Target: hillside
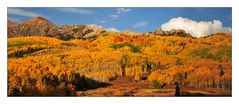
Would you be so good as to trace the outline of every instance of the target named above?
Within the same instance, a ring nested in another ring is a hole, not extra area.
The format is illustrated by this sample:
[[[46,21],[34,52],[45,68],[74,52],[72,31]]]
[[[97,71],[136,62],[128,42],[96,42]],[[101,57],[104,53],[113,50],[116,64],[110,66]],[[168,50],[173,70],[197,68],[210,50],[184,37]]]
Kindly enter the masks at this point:
[[[9,20],[6,22],[8,23],[8,27],[14,27],[16,24],[13,22]]]
[[[9,20],[7,22],[7,27],[8,31],[7,29],[8,33],[8,37],[13,37],[13,36],[15,32],[15,28],[16,24],[13,22]]]
[[[51,37],[36,36],[8,38],[8,95],[12,96],[16,95],[27,96],[31,95],[36,96],[42,96],[46,95],[51,96],[57,95],[58,96],[129,96],[174,96],[174,84],[177,82],[182,88],[183,94],[188,95],[192,95],[196,94],[209,96],[212,95],[231,96],[232,70],[232,36],[228,34],[220,33],[204,38],[188,38],[184,36],[170,35],[166,36],[158,35],[146,35],[134,36],[120,33],[109,33],[106,35],[99,35],[94,39],[75,39],[66,41]],[[68,31],[68,26],[60,28],[65,31]],[[210,94],[212,91],[218,93]],[[176,34],[182,33],[176,31]],[[107,93],[102,92],[107,91]],[[198,92],[193,94],[193,92]]]

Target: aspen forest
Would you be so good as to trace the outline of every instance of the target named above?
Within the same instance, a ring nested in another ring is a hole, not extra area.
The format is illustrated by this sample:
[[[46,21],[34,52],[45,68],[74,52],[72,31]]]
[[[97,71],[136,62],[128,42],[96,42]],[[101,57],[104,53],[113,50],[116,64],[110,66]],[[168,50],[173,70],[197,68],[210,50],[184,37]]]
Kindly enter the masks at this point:
[[[134,83],[146,83],[148,89],[173,89],[163,87],[173,85],[176,81],[181,86],[185,86],[193,88],[208,89],[225,89],[225,94],[230,94],[231,89],[232,61],[232,40],[231,35],[220,33],[208,37],[200,38],[189,38],[174,36],[157,36],[153,35],[143,36],[132,36],[125,34],[116,33],[105,36],[99,35],[96,40],[88,39],[84,40],[74,39],[66,41],[50,37],[35,36],[8,38],[8,96],[77,96],[79,91],[81,96],[84,91],[100,88],[107,86],[111,86],[110,83],[119,77],[127,77],[132,79]],[[99,95],[102,96],[127,96],[127,93],[133,93],[129,91],[127,92],[113,91],[113,94]],[[142,92],[141,94],[134,96],[144,96]],[[85,92],[83,95],[88,96]]]
[[[141,7],[123,8],[111,7],[107,8],[101,7],[86,7],[82,8],[76,7],[64,7],[34,8],[26,7],[18,8],[8,7],[7,36],[7,93],[9,97],[14,96],[76,96],[81,97],[85,96],[90,97],[164,97],[168,96],[172,97],[183,96],[232,96],[232,40],[231,15],[231,8],[190,8],[178,7],[166,8],[162,7],[148,8]],[[29,15],[22,15],[27,12]]]

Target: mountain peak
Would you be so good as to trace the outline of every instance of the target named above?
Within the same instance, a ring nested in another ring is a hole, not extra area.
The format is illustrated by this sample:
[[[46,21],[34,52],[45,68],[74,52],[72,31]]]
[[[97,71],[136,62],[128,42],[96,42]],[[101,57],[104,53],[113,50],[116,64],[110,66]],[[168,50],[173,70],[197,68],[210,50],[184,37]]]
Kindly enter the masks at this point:
[[[48,20],[42,17],[38,16],[36,17],[32,18],[34,19],[43,20],[45,21],[49,21]]]
[[[27,25],[25,24],[30,25],[28,24],[35,25],[41,25],[45,24],[48,25],[53,26],[54,24],[48,20],[42,17],[38,16],[33,18],[32,18],[26,21],[21,23],[21,25]]]
[[[55,27],[56,25],[46,19],[42,17],[38,16],[39,17],[35,17],[25,21],[17,25],[15,30],[17,31],[16,36],[25,36],[40,35],[47,35],[47,32],[48,34],[50,28]]]

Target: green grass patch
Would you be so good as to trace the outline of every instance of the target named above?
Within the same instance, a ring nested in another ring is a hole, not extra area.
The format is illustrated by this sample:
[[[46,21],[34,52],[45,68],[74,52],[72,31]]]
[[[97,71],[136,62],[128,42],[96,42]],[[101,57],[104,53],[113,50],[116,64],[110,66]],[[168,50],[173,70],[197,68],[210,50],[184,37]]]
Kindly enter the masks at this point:
[[[126,46],[130,47],[132,52],[135,53],[140,53],[141,52],[140,47],[141,46],[138,46],[131,44],[127,42],[123,42],[125,43],[114,44],[116,43],[111,44],[111,46],[109,47],[116,49],[121,48]]]
[[[41,45],[45,43],[37,42],[29,42],[23,41],[19,41],[17,42],[8,42],[8,47],[20,47],[28,45]]]
[[[212,47],[210,50],[209,48],[199,48],[195,49],[190,52],[189,51],[189,55],[193,57],[204,58],[209,59],[213,59],[217,61],[227,61],[231,60],[232,56],[232,47],[230,46],[222,46],[218,47]],[[216,49],[214,53],[210,52],[211,49],[212,49]]]
[[[155,89],[161,89],[161,83],[157,80],[153,80],[151,83],[152,88]]]

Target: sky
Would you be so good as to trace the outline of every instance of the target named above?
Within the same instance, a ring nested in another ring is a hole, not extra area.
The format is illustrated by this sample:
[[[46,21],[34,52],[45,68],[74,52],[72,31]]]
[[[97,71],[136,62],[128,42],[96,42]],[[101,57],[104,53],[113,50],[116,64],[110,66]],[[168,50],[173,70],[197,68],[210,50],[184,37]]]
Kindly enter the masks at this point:
[[[142,32],[146,32],[151,31],[164,27],[165,30],[177,27],[182,28],[182,23],[192,24],[193,23],[200,27],[202,23],[208,26],[207,30],[203,29],[201,33],[212,33],[203,31],[216,31],[223,30],[231,28],[232,24],[232,12],[231,8],[171,8],[173,7],[167,8],[162,8],[158,7],[152,8],[149,7],[145,8],[96,8],[89,7],[85,8],[52,8],[54,7],[48,8],[35,8],[37,7],[32,8],[26,7],[28,8],[12,8],[8,7],[8,20],[13,20],[16,24],[27,20],[33,17],[41,16],[47,19],[57,25],[61,25],[68,24],[68,25],[75,24],[94,24],[102,26],[106,28],[112,29],[116,31],[122,31],[126,29],[131,29],[135,31]],[[170,23],[179,23],[176,21],[182,21],[176,26],[171,26]],[[209,30],[212,28],[217,28],[217,30]],[[220,24],[219,29],[215,24]],[[193,31],[191,28],[189,31]]]

